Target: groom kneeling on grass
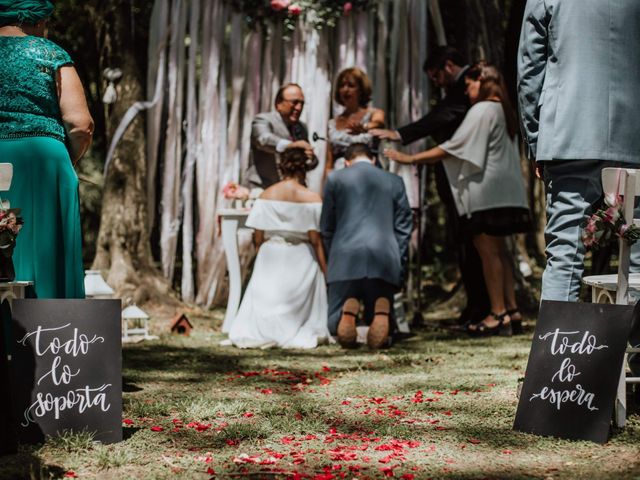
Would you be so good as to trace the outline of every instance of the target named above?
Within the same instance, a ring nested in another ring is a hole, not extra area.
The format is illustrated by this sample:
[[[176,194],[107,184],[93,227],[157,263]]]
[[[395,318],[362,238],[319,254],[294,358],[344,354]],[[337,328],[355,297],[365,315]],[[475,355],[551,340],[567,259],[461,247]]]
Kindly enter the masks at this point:
[[[390,331],[390,314],[393,296],[402,286],[408,260],[408,247],[412,226],[412,214],[401,177],[375,167],[374,155],[366,144],[353,144],[347,150],[345,156],[347,168],[330,173],[325,186],[320,226],[328,261],[327,275],[329,308],[328,315],[328,328],[344,348],[356,346],[356,322],[360,307],[360,301],[364,302],[364,321],[370,326],[367,337],[367,343],[370,348],[377,349],[387,344]]]

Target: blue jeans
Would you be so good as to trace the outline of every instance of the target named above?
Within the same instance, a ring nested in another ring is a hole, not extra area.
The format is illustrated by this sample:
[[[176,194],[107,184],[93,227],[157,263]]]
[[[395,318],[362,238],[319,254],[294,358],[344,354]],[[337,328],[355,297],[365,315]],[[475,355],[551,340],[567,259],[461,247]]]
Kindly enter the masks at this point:
[[[578,301],[584,266],[585,248],[582,241],[582,229],[586,222],[587,217],[593,213],[594,207],[602,198],[601,170],[606,167],[638,168],[639,165],[617,162],[593,160],[574,160],[546,162],[544,168],[544,179],[547,207],[547,223],[545,231],[547,262],[542,281],[541,300]],[[635,272],[640,271],[640,241],[631,247],[630,271]],[[634,326],[630,334],[629,343],[636,347],[640,345],[640,319],[634,314]],[[628,360],[634,375],[640,375],[640,359],[638,354],[630,354]],[[635,205],[634,218],[640,218],[640,205]]]
[[[639,165],[618,162],[594,160],[545,161],[543,178],[545,183],[547,221],[545,232],[547,263],[542,279],[541,300],[578,301],[584,266],[585,248],[582,241],[582,232],[587,219],[594,211],[594,206],[603,198],[601,172],[606,167],[638,168]],[[640,264],[640,241],[631,248],[631,271],[637,271]],[[635,217],[640,217],[640,207],[636,206]]]

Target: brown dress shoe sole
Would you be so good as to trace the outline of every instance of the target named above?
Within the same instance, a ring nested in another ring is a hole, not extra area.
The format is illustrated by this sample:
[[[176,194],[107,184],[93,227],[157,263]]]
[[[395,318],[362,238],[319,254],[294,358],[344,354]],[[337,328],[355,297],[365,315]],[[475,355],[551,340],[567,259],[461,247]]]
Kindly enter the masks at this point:
[[[355,346],[357,337],[356,320],[360,307],[358,300],[354,298],[350,298],[345,301],[342,311],[342,315],[338,324],[337,331],[337,338],[338,342],[341,346],[346,348]]]
[[[367,344],[370,349],[379,349],[387,344],[390,329],[389,322],[390,302],[385,298],[378,298],[375,303],[375,311],[374,318],[369,328],[367,336]]]

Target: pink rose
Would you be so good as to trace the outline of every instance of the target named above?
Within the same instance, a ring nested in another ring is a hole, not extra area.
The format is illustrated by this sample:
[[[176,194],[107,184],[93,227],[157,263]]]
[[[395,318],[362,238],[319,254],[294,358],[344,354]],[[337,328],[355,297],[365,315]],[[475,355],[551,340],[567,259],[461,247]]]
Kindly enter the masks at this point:
[[[594,233],[596,230],[596,223],[594,219],[590,219],[588,222],[586,228],[585,226],[585,231],[590,233]]]
[[[626,232],[630,226],[629,224],[624,224],[620,226],[619,232],[618,232],[620,237],[624,237],[624,236]]]
[[[595,242],[593,237],[584,235],[586,236],[583,237],[583,243],[586,248],[589,248],[593,246]]]
[[[351,12],[353,8],[353,4],[350,2],[346,2],[343,6],[343,12],[346,16],[347,15]]]
[[[288,7],[290,3],[291,0],[271,0],[271,8],[276,11],[279,11],[284,9]]]
[[[236,192],[238,189],[238,185],[234,182],[229,182],[224,186],[222,191],[223,193],[224,198],[228,199],[232,199],[235,198]]]
[[[616,223],[620,216],[620,211],[618,207],[616,206],[610,206],[605,212],[604,220],[610,223]]]
[[[289,14],[294,15],[298,15],[302,12],[302,8],[298,5],[297,4],[293,4],[288,7],[288,10]]]

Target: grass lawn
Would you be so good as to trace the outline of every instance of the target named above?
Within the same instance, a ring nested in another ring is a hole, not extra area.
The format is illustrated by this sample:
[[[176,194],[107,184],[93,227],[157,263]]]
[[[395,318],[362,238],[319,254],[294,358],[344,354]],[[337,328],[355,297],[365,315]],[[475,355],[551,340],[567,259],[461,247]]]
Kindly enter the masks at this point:
[[[453,478],[576,478],[603,479],[640,478],[640,416],[633,412],[624,431],[615,433],[606,445],[550,439],[512,431],[517,403],[516,385],[524,373],[532,334],[510,338],[472,339],[431,326],[417,330],[416,335],[381,353],[371,353],[365,348],[345,352],[337,346],[324,346],[312,351],[244,350],[219,346],[221,312],[214,312],[210,317],[190,318],[196,326],[190,337],[161,336],[160,340],[124,346],[124,442],[110,445],[94,444],[89,434],[66,435],[34,447],[22,447],[18,455],[0,458],[0,478],[96,478],[101,479],[206,478],[398,478],[402,479]],[[156,320],[156,329],[167,327],[164,321]]]

